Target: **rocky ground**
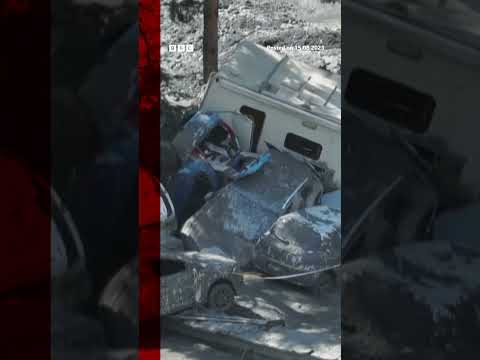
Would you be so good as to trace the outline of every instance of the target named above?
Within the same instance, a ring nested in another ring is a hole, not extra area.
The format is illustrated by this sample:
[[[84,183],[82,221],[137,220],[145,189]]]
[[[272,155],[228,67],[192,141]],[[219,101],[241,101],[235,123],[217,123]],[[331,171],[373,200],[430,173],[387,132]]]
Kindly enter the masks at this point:
[[[320,68],[339,73],[341,64],[341,44],[340,3],[325,3],[320,0],[220,0],[219,17],[219,66],[228,61],[237,44],[245,38],[264,45],[277,46],[323,45],[324,49],[320,51],[288,51],[289,56]],[[162,78],[161,82],[162,100],[162,110],[171,111],[170,107],[189,107],[201,97],[203,88],[202,79],[202,52],[203,22],[202,1],[188,0],[179,1],[161,0],[161,60]],[[179,53],[169,52],[167,47],[172,44],[192,44],[195,48],[193,53]]]

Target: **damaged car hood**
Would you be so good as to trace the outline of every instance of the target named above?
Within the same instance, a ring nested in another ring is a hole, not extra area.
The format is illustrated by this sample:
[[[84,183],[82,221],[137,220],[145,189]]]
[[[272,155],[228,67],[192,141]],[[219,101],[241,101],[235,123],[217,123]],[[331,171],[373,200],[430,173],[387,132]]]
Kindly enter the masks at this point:
[[[301,285],[310,286],[315,284],[321,273],[332,269],[341,264],[341,238],[340,231],[341,219],[339,211],[325,206],[315,206],[287,214],[279,218],[274,224],[271,229],[262,236],[256,245],[254,265],[261,270],[271,275],[288,278],[291,282]],[[311,272],[315,272],[308,276],[304,275]]]
[[[340,215],[338,211],[330,209],[324,206],[318,206],[287,214],[281,217],[272,229],[273,234],[280,240],[276,242],[272,245],[299,259],[298,264],[304,266],[311,265],[312,269],[302,269],[306,270],[320,269],[323,267],[331,267],[340,263],[341,242],[340,237]]]

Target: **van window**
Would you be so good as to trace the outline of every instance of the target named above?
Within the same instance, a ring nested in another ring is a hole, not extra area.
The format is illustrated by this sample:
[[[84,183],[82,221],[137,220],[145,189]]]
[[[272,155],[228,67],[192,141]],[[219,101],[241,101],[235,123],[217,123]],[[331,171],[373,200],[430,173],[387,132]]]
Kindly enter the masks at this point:
[[[357,69],[352,71],[344,98],[352,105],[375,115],[386,121],[413,131],[419,133],[425,132],[429,127],[432,120],[434,109],[436,104],[434,98],[430,95],[419,92],[407,86],[400,83],[377,75],[366,71]]]
[[[322,146],[319,144],[310,140],[289,132],[286,136],[284,143],[284,147],[314,160],[319,160],[322,150]]]
[[[181,261],[177,260],[165,259],[160,259],[160,261],[155,262],[154,267],[155,273],[159,274],[161,276],[167,276],[183,272],[186,270],[185,264]]]
[[[252,140],[250,152],[256,152],[263,128],[266,114],[263,112],[247,106],[240,106],[240,112],[248,117],[253,120],[254,127]]]

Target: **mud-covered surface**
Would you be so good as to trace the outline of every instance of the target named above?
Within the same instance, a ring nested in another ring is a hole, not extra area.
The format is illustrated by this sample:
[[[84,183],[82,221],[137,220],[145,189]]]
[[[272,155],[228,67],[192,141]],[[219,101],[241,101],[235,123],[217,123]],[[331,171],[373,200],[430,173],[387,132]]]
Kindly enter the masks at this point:
[[[272,151],[272,161],[266,164],[258,173],[231,183],[222,189],[186,222],[182,229],[183,233],[195,239],[201,248],[216,246],[221,248],[227,255],[235,258],[241,266],[248,264],[252,258],[254,244],[263,233],[268,230],[277,218],[285,211],[284,206],[298,187],[312,174],[309,168],[296,160],[289,154],[276,151]],[[222,222],[217,221],[222,218]]]
[[[267,329],[261,323],[243,324],[234,324],[226,322],[185,321],[188,326],[205,334],[224,334],[256,344],[287,352],[294,352],[292,357],[309,355],[310,359],[340,359],[341,351],[340,312],[340,294],[337,287],[327,287],[323,288],[320,295],[314,295],[307,291],[300,291],[297,287],[276,281],[253,281],[247,282],[241,296],[237,298],[238,307],[252,319],[278,320],[283,318],[285,326],[277,325]]]
[[[201,341],[196,341],[189,337],[179,335],[178,333],[173,333],[169,331],[165,331],[161,338],[161,346],[160,359],[176,360],[237,360],[240,356],[237,354],[232,354],[231,352],[217,349]],[[155,350],[152,351],[153,356],[158,356]],[[148,350],[144,353],[148,358]]]
[[[341,258],[340,217],[339,211],[322,206],[317,206],[286,214],[279,218],[268,232],[261,237],[255,248],[255,266],[269,274],[279,276],[312,271],[328,270],[335,266],[339,266]],[[292,279],[293,283],[312,285],[318,282],[317,276],[305,276]]]
[[[238,43],[246,38],[265,46],[285,47],[281,52],[305,63],[340,74],[341,60],[341,48],[340,3],[323,3],[318,0],[266,0],[221,0],[219,8],[219,67],[228,62]],[[172,117],[176,111],[177,118],[163,116],[163,138],[171,132],[170,128],[177,126],[178,114],[199,102],[205,89],[203,82],[202,58],[203,14],[201,1],[177,1],[178,6],[172,6],[170,0],[161,0],[161,77],[162,111],[172,112]],[[168,46],[173,44],[192,44],[195,50],[190,53],[168,52]],[[304,45],[317,46],[322,50],[300,51],[287,48]]]
[[[251,323],[234,323],[217,319],[225,315],[220,312],[202,311],[200,315],[212,316],[211,320],[193,320],[183,319],[181,323],[189,330],[181,330],[173,324],[177,331],[185,331],[199,340],[210,339],[210,345],[221,346],[223,342],[214,336],[227,337],[233,341],[244,342],[287,353],[294,357],[309,354],[310,358],[336,359],[340,358],[340,317],[339,288],[332,282],[316,288],[316,293],[310,288],[293,286],[279,281],[263,281],[258,276],[244,277],[246,284],[239,289],[236,305],[227,315],[252,319]],[[205,203],[183,226],[182,232],[196,240],[199,246],[209,253],[207,260],[214,260],[217,253],[235,258],[242,270],[248,269],[252,260],[253,247],[260,235],[269,229],[282,213],[295,210],[297,205],[302,207],[297,198],[308,197],[312,189],[305,185],[314,178],[311,169],[288,154],[271,149],[272,160],[255,174],[228,184]],[[326,240],[323,249],[328,248],[329,263],[336,266],[339,262],[340,239],[337,235],[339,223],[339,211],[322,207],[303,210],[302,220],[309,222],[311,232],[330,238],[337,245],[334,250]],[[299,269],[309,267],[298,258],[292,264]],[[260,320],[281,322],[285,325],[267,326]],[[198,307],[187,312],[185,316],[198,314]],[[291,261],[296,254],[290,252],[287,256]]]

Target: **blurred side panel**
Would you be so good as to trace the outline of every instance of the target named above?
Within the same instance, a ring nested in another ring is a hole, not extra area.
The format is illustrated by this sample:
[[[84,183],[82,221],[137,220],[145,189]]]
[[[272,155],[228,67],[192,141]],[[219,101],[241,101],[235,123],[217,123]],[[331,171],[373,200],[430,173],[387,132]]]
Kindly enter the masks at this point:
[[[476,119],[479,88],[478,77],[480,66],[480,16],[478,4],[470,1],[422,1],[342,0],[342,95],[342,228],[344,244],[342,251],[343,264],[342,299],[342,355],[344,359],[377,358],[387,359],[454,358],[478,354],[480,322],[478,307],[480,295],[480,280],[477,275],[480,268],[480,248],[477,241],[479,232],[472,218],[479,219],[480,168],[479,123]]]

